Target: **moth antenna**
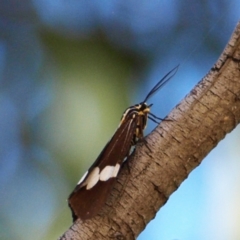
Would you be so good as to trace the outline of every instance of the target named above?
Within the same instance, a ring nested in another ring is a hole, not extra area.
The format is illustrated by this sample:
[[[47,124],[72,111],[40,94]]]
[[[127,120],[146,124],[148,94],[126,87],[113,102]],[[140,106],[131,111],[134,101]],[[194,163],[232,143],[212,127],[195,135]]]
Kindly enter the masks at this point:
[[[178,65],[170,71],[157,83],[147,95],[144,100],[143,102],[145,102],[155,93],[169,81],[176,73],[178,69],[179,65]]]

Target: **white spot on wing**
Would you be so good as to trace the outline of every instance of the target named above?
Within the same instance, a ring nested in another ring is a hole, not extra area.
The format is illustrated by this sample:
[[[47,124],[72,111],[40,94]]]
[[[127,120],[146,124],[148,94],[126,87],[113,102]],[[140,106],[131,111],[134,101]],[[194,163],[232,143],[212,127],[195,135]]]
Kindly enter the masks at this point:
[[[111,178],[116,177],[118,173],[120,168],[120,164],[117,163],[116,166],[107,166],[101,171],[100,176],[100,180],[102,181],[106,181]]]
[[[110,178],[113,177],[114,168],[116,167],[113,166],[107,166],[101,171],[100,176],[100,180],[102,181],[106,181]]]
[[[100,175],[99,174],[100,170],[99,167],[95,167],[91,172],[87,178],[84,184],[85,186],[86,184],[86,189],[88,190],[95,186],[99,180]]]
[[[105,181],[109,180],[109,179],[117,176],[120,168],[120,164],[117,163],[116,166],[106,166],[100,173],[100,171],[99,167],[96,167],[92,170],[88,176],[87,175],[88,174],[88,171],[84,174],[80,180],[79,179],[78,185],[82,184],[81,188],[82,187],[86,186],[86,190],[88,190],[92,188],[96,185],[99,180],[101,181]],[[86,175],[88,177],[86,179]]]
[[[81,184],[84,180],[86,176],[88,173],[88,171],[84,173],[84,174],[79,181],[77,185]]]
[[[118,173],[120,168],[120,164],[116,164],[116,165],[114,169],[112,177],[116,177]]]

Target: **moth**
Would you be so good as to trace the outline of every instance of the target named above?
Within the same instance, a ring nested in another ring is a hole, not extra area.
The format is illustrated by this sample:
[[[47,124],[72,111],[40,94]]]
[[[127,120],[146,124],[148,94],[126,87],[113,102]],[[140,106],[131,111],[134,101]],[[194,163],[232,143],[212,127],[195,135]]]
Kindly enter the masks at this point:
[[[153,104],[148,105],[146,101],[155,93],[174,76],[178,68],[178,65],[169,72],[155,85],[142,102],[126,109],[122,116],[119,126],[110,140],[106,145],[96,160],[80,180],[68,199],[68,204],[72,212],[73,221],[79,218],[84,221],[97,215],[103,207],[123,164],[127,159],[130,154],[131,149],[136,145],[136,143],[144,137],[144,130],[146,127],[148,118],[156,123],[160,123],[156,120],[164,120],[159,118],[150,112],[150,109]]]

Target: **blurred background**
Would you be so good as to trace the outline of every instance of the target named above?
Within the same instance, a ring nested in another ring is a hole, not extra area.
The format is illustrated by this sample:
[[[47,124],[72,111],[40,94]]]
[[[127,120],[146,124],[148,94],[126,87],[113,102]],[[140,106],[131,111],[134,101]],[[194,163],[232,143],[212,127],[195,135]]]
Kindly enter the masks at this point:
[[[159,79],[179,63],[181,67],[174,78],[148,102],[154,104],[152,112],[160,117],[165,117],[171,110],[209,70],[222,52],[236,25],[240,15],[240,2],[236,0],[190,1],[163,0],[145,1],[105,1],[21,0],[0,0],[0,240],[56,239],[65,232],[72,223],[71,215],[66,200],[80,178],[96,158],[117,127],[123,111],[129,106],[142,101],[148,92]],[[170,198],[167,203],[137,239],[186,240],[240,239],[240,152],[239,148],[240,136],[239,126],[223,140]],[[150,132],[156,126],[150,123],[146,132]]]

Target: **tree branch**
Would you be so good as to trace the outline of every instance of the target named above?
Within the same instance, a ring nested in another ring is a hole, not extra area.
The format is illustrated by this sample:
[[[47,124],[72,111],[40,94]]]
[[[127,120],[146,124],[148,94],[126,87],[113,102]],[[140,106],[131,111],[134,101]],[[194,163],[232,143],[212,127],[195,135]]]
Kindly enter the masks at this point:
[[[124,166],[102,213],[98,216],[84,222],[77,220],[70,228],[59,240],[98,239],[135,239],[157,212],[166,202],[170,196],[188,176],[190,172],[200,164],[203,159],[218,143],[228,133],[234,129],[240,121],[240,21],[224,51],[217,62],[203,79],[167,117],[173,121],[163,121],[146,139],[152,152],[143,144],[139,143],[134,154],[130,158],[129,163],[130,169],[130,174],[126,165]]]

